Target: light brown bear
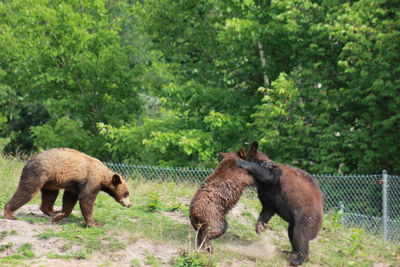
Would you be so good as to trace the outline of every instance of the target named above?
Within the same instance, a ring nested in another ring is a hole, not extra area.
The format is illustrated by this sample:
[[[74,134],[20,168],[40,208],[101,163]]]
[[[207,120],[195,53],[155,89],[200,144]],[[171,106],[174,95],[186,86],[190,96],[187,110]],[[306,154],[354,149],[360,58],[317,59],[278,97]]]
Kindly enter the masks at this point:
[[[103,191],[109,194],[124,207],[130,207],[129,190],[123,178],[118,174],[106,167],[103,163],[96,159],[78,151],[66,148],[54,148],[40,153],[28,161],[23,169],[18,187],[10,201],[5,205],[4,214],[5,218],[10,219],[17,219],[12,215],[16,210],[33,198],[36,193],[41,189],[42,199],[40,209],[46,214],[53,217],[53,221],[58,221],[70,215],[78,199],[80,206],[86,225],[91,226],[102,225],[99,223],[95,223],[93,219],[93,209],[95,200],[99,192]],[[53,210],[54,203],[58,195],[60,189],[65,189],[62,210],[57,212]]]

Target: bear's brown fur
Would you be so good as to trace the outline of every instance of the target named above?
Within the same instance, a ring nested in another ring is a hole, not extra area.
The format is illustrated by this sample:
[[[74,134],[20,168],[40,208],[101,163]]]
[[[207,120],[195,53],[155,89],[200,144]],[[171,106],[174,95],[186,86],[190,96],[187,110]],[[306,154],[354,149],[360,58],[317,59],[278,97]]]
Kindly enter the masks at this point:
[[[46,215],[53,216],[53,221],[58,221],[70,215],[78,199],[86,224],[90,226],[99,225],[93,221],[93,208],[96,197],[101,190],[106,192],[112,196],[117,202],[126,207],[130,207],[129,190],[123,178],[118,174],[112,171],[108,168],[100,161],[81,152],[72,149],[64,148],[54,148],[40,153],[33,158],[29,160],[23,169],[18,187],[10,201],[5,205],[4,212],[4,216],[8,219],[16,219],[13,214],[16,210],[33,198],[33,197],[40,189],[42,194],[42,202],[40,208]],[[63,206],[61,211],[56,212],[52,209],[60,189],[65,189],[63,197]]]
[[[323,214],[323,197],[317,181],[313,179],[311,175],[304,171],[287,165],[273,162],[263,153],[258,150],[258,143],[254,142],[246,155],[246,160],[253,163],[249,165],[242,161],[238,161],[238,166],[248,170],[252,175],[256,184],[259,198],[262,203],[263,207],[256,225],[256,232],[259,233],[265,230],[265,225],[275,213],[289,223],[288,232],[289,239],[292,247],[292,251],[296,257],[290,260],[292,265],[299,265],[308,260],[309,248],[309,241],[316,237],[321,227]],[[260,168],[254,168],[254,162],[269,170],[260,172]],[[275,183],[271,183],[271,181],[279,181]]]
[[[224,234],[227,229],[227,224],[225,217],[229,210],[233,208],[239,199],[245,187],[254,183],[250,175],[246,171],[239,168],[235,165],[236,160],[244,158],[245,151],[241,150],[237,152],[221,153],[223,158],[213,173],[207,177],[204,183],[194,196],[190,205],[190,220],[194,229],[198,231],[197,242],[198,248],[202,247],[211,254],[212,248],[210,241]]]

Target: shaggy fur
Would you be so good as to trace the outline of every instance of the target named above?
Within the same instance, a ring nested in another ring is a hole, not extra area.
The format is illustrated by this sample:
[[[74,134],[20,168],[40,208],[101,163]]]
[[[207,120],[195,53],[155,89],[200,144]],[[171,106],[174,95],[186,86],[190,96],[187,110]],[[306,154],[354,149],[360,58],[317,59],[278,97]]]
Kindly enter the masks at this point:
[[[258,192],[258,195],[263,207],[256,225],[256,232],[259,233],[265,230],[265,225],[275,213],[289,223],[288,234],[295,257],[290,261],[292,265],[299,265],[308,260],[309,250],[309,241],[316,237],[321,227],[323,214],[323,197],[318,184],[307,172],[290,166],[273,162],[264,154],[258,150],[258,143],[254,142],[246,155],[247,164],[243,160],[237,163],[240,167],[248,170],[255,180]],[[255,168],[254,163],[265,166]]]
[[[16,210],[33,198],[36,193],[40,190],[42,194],[42,202],[40,208],[46,215],[53,216],[53,221],[58,221],[70,215],[78,199],[81,210],[87,225],[92,226],[100,224],[94,222],[93,217],[93,208],[95,200],[100,190],[106,192],[110,195],[123,206],[130,207],[129,190],[123,178],[109,169],[100,161],[76,150],[64,148],[55,148],[40,153],[30,160],[28,162],[23,169],[18,187],[10,201],[5,205],[4,212],[4,216],[8,219],[16,219],[13,214]],[[65,189],[63,197],[63,206],[61,211],[55,212],[53,207],[60,189]]]
[[[253,180],[247,171],[241,169],[236,166],[235,161],[244,157],[245,150],[241,150],[237,152],[221,153],[223,158],[213,173],[208,177],[192,199],[190,206],[190,220],[194,229],[198,231],[197,242],[198,248],[203,247],[207,252],[212,252],[211,240],[217,238],[226,232],[228,225],[225,219],[226,214],[235,206],[246,186],[253,184]]]

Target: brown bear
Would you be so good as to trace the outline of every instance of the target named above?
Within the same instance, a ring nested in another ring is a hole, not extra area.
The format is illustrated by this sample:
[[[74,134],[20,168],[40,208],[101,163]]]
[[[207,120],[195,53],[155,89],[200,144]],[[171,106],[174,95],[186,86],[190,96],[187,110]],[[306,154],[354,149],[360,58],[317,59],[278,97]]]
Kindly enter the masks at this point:
[[[245,170],[241,169],[236,166],[236,160],[243,159],[246,152],[242,148],[239,152],[219,153],[223,158],[213,173],[207,177],[204,183],[193,197],[190,206],[190,220],[193,227],[198,232],[197,241],[197,248],[203,248],[210,253],[212,253],[212,248],[210,241],[222,235],[226,232],[228,226],[225,217],[229,210],[233,208],[240,198],[245,187],[253,184],[253,179]]]
[[[263,206],[256,227],[256,232],[259,233],[265,230],[265,225],[275,213],[289,223],[288,231],[288,235],[292,248],[295,257],[289,260],[291,264],[297,266],[308,260],[309,250],[309,241],[316,237],[321,227],[323,214],[323,197],[318,182],[314,179],[305,171],[289,166],[271,161],[266,155],[258,150],[258,143],[254,142],[245,157],[246,162],[241,160],[237,161],[237,165],[242,168],[248,170],[255,180],[259,198]]]
[[[93,221],[93,210],[95,199],[100,191],[104,191],[110,195],[123,206],[130,207],[129,190],[124,180],[119,174],[115,173],[108,168],[100,161],[76,150],[65,148],[54,148],[40,153],[28,161],[23,169],[18,187],[10,201],[5,205],[4,212],[4,216],[8,219],[17,219],[12,215],[16,210],[33,198],[36,193],[41,189],[41,196],[42,200],[40,208],[45,214],[53,217],[53,221],[58,221],[70,215],[78,199],[85,223],[89,226],[101,225]],[[63,201],[62,211],[57,212],[53,210],[54,203],[58,195],[60,189],[65,189],[62,201]]]

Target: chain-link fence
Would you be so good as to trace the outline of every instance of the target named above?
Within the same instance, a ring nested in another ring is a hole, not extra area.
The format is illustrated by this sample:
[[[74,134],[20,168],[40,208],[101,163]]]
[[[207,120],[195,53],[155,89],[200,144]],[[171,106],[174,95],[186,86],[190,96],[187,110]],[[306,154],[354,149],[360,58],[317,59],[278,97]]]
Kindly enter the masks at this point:
[[[384,173],[381,175],[338,175],[316,174],[313,175],[319,182],[324,195],[325,207],[325,211],[339,211],[342,215],[342,223],[346,226],[350,227],[363,228],[374,233],[383,235],[386,240],[400,242],[400,176],[391,176]],[[196,169],[173,167],[163,167],[140,165],[133,165],[114,163],[107,163],[107,166],[123,175],[127,178],[151,180],[164,181],[186,181],[198,183],[202,183],[207,176],[213,172],[213,169]]]
[[[374,233],[380,234],[387,240],[400,242],[400,177],[387,175],[385,171],[380,175],[333,175],[315,174],[313,175],[319,182],[324,195],[325,207],[325,211],[335,210],[342,212],[342,223],[347,226],[352,227],[362,228]]]

